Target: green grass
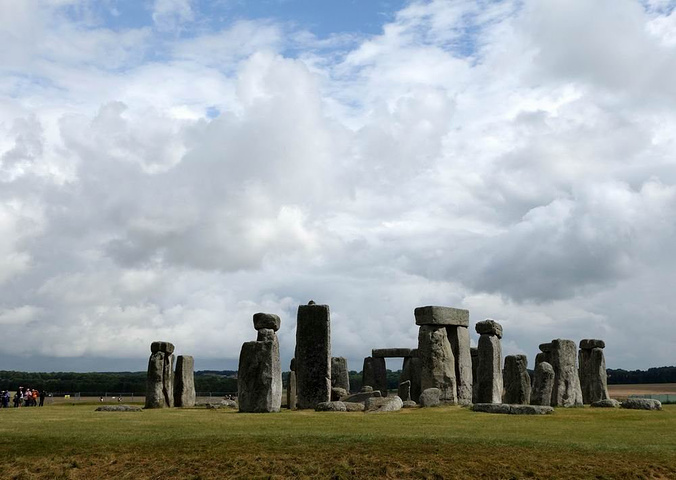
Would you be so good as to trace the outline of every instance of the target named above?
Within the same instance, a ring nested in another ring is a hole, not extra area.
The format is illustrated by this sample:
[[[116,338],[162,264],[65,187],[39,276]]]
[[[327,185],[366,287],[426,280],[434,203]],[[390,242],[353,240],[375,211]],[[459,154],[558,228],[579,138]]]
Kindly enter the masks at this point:
[[[96,404],[72,405],[64,404],[47,407],[0,410],[0,474],[5,478],[209,478],[498,478],[676,478],[676,406],[667,406],[660,412],[620,410],[560,409],[550,416],[508,416],[477,413],[458,407],[404,410],[389,414],[285,412],[277,414],[242,414],[227,410],[179,409],[132,412],[94,412]]]

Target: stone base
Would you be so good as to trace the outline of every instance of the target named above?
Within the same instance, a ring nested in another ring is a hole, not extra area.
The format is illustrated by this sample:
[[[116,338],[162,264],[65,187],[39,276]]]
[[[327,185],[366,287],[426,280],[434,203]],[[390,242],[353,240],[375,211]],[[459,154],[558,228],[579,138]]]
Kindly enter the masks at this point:
[[[554,412],[554,408],[547,406],[521,405],[498,404],[482,403],[472,405],[472,410],[476,412],[522,415],[535,415],[550,414]]]

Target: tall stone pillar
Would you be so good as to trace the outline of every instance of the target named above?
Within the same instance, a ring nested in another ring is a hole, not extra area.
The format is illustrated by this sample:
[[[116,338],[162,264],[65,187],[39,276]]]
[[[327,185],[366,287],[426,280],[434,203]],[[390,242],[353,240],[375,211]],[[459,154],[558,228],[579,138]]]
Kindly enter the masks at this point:
[[[583,402],[579,376],[576,364],[576,356],[577,351],[575,343],[571,340],[560,339],[556,339],[551,342],[552,349],[549,354],[555,375],[551,406],[569,407],[582,406]]]
[[[174,403],[173,378],[173,353],[175,348],[172,343],[156,341],[151,343],[151,354],[149,361],[147,374],[146,391],[145,408],[156,408],[173,407]]]
[[[409,355],[405,357],[403,362],[402,373],[400,377],[400,382],[410,381],[410,399],[418,403],[421,392],[421,377],[422,367],[418,352],[418,349],[411,349]]]
[[[367,385],[372,387],[374,391],[376,390],[380,391],[382,396],[387,396],[388,391],[387,386],[387,379],[386,362],[385,358],[379,357],[366,357],[364,360],[364,364],[362,374],[362,387]]]
[[[548,362],[551,366],[551,359],[552,343],[544,343],[539,345],[540,352],[536,355],[534,369],[537,369],[538,365],[543,362]]]
[[[176,368],[174,382],[174,405],[177,407],[194,407],[196,394],[194,380],[194,360],[192,356],[182,355],[178,355],[176,362]]]
[[[318,305],[311,301],[308,305],[300,305],[298,309],[296,336],[296,362],[297,400],[298,408],[305,409],[314,409],[318,403],[331,401],[331,356],[330,333],[330,310],[328,305]]]
[[[445,327],[434,325],[422,325],[419,330],[418,349],[421,362],[421,390],[423,391],[429,388],[438,388],[441,392],[440,399],[446,403],[457,404],[457,390],[455,374],[455,362]]]
[[[457,392],[458,404],[465,405],[472,403],[473,378],[472,377],[472,366],[470,346],[470,336],[468,327],[469,323],[469,312],[465,310],[462,311],[467,312],[466,321],[466,325],[447,326],[447,333],[455,361],[455,373],[457,385]]]
[[[551,406],[551,401],[555,375],[554,370],[550,363],[542,360],[535,369],[534,377],[534,381],[531,398],[531,405],[547,406]]]
[[[478,362],[478,348],[472,347],[470,350],[472,365],[472,375],[473,385],[472,402],[477,404],[477,396],[478,382],[477,378]]]
[[[287,408],[293,410],[297,409],[297,385],[295,367],[295,358],[290,361],[290,370],[288,379],[287,390]]]
[[[505,358],[503,376],[504,390],[503,403],[509,404],[526,405],[530,405],[531,395],[531,380],[527,370],[527,357],[524,355],[510,355]]]
[[[478,345],[478,353],[476,403],[502,403],[503,379],[501,369],[501,346],[502,328],[500,324],[492,320],[486,320],[477,323],[475,327],[476,331],[480,334]]]
[[[580,341],[579,360],[579,372],[583,401],[586,405],[594,402],[611,398],[608,393],[607,384],[607,373],[603,349],[605,348],[605,344],[604,340],[588,339]]]
[[[240,412],[261,413],[278,412],[281,408],[283,386],[282,382],[279,344],[276,333],[279,329],[281,322],[277,315],[264,313],[256,313],[253,318],[254,328],[258,331],[257,340],[243,343],[240,355],[238,373],[238,400]]]
[[[331,362],[331,379],[332,387],[337,388],[341,388],[345,390],[349,393],[350,389],[349,373],[347,363],[347,359],[343,357],[332,357]]]

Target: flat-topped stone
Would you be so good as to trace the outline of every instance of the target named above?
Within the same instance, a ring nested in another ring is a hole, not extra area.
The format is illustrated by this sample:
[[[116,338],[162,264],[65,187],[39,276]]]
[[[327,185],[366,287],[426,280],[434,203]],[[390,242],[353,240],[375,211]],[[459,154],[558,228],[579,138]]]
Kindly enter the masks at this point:
[[[547,406],[521,405],[498,404],[482,403],[477,403],[472,406],[472,411],[478,412],[504,414],[519,415],[535,415],[550,414],[554,412],[554,408]]]
[[[381,349],[372,349],[372,357],[377,358],[392,358],[407,357],[411,356],[411,348],[385,348]]]
[[[662,410],[662,405],[660,401],[655,399],[643,398],[629,398],[622,402],[621,407],[625,409],[632,409],[655,410]]]
[[[476,323],[475,328],[476,332],[481,335],[491,335],[496,336],[501,339],[503,334],[503,330],[501,325],[497,322],[491,319],[487,319]]]
[[[459,309],[450,307],[436,306],[424,306],[415,308],[414,312],[417,325],[436,325],[469,327],[469,311],[464,309]]]
[[[582,339],[579,344],[579,348],[585,350],[590,350],[596,348],[601,348],[601,349],[605,348],[605,343],[603,340],[597,339]]]
[[[253,317],[254,328],[257,330],[264,329],[270,329],[276,332],[279,330],[281,323],[280,317],[278,315],[267,313],[256,313]]]
[[[163,352],[168,354],[172,354],[176,348],[172,343],[164,341],[156,341],[151,343],[151,353]]]

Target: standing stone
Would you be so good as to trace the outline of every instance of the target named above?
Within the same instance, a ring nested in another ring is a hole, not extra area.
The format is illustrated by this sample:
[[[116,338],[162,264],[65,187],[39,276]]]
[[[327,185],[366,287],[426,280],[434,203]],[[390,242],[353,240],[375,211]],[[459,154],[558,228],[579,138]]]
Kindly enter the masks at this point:
[[[331,379],[332,387],[337,388],[341,388],[345,390],[349,393],[350,389],[349,373],[346,358],[342,357],[332,357],[331,362]]]
[[[173,407],[174,403],[173,378],[173,357],[174,345],[168,342],[153,342],[151,345],[151,354],[149,361],[147,374],[146,391],[145,408],[156,408]]]
[[[551,405],[552,394],[554,383],[555,373],[553,367],[547,362],[542,361],[536,368],[534,375],[534,383],[531,398],[531,405],[547,406]]]
[[[608,393],[607,384],[607,375],[604,355],[603,350],[605,343],[601,340],[593,340],[587,339],[580,342],[579,359],[579,372],[583,401],[585,404],[589,404],[610,398]]]
[[[477,387],[475,403],[501,403],[502,399],[503,380],[501,369],[501,345],[502,329],[501,325],[492,320],[487,320],[477,323],[475,327],[480,336],[478,344]]]
[[[418,356],[418,349],[412,349],[410,357],[405,357],[403,362],[402,373],[400,377],[400,383],[406,381],[410,381],[410,396],[412,401],[418,402],[421,392],[421,378],[422,366],[420,358]]]
[[[403,401],[410,401],[411,399],[411,384],[410,380],[406,380],[406,381],[400,383],[398,389],[398,395],[402,400]]]
[[[455,361],[447,335],[446,326],[430,325],[421,325],[419,331],[418,350],[421,361],[421,387],[423,391],[429,388],[437,388],[441,391],[440,398],[443,403],[457,404],[457,388],[455,374]]]
[[[238,375],[238,403],[240,412],[261,413],[278,412],[281,408],[283,390],[279,343],[275,332],[279,329],[279,317],[273,314],[257,313],[254,317],[254,326],[257,330],[257,341],[245,342],[242,346],[239,360]]]
[[[550,354],[552,350],[552,343],[544,343],[539,345],[540,352],[536,355],[535,360],[535,364],[534,368],[537,369],[537,366],[542,362],[546,362],[551,364],[551,358]]]
[[[477,398],[478,382],[477,378],[478,362],[478,348],[472,347],[470,351],[472,366],[472,377],[473,385],[472,402],[477,404]]]
[[[505,361],[503,374],[504,390],[504,396],[503,403],[521,405],[529,405],[531,398],[531,381],[527,369],[527,357],[524,355],[510,355],[505,357]]]
[[[176,361],[176,370],[174,382],[174,405],[177,407],[193,407],[195,402],[194,367],[194,360],[192,356],[178,355]]]
[[[447,333],[455,361],[455,374],[457,385],[457,394],[458,404],[465,405],[472,403],[473,378],[472,377],[472,363],[470,347],[470,341],[469,328],[462,326],[447,326]]]
[[[292,359],[291,361],[287,387],[287,408],[294,410],[297,408],[296,381],[295,363],[295,359]]]
[[[379,358],[367,357],[364,360],[364,364],[362,374],[362,386],[369,386],[376,390],[380,391],[382,396],[387,396],[387,375],[385,358],[377,357]]]
[[[328,305],[318,305],[313,302],[307,305],[300,305],[298,309],[296,336],[296,364],[297,398],[298,409],[314,409],[318,403],[330,401],[331,391],[331,356],[330,333],[330,310]]]
[[[576,361],[577,351],[575,343],[571,340],[557,339],[551,342],[552,346],[552,350],[550,354],[551,362],[555,375],[551,406],[573,407],[583,405],[582,394]]]

